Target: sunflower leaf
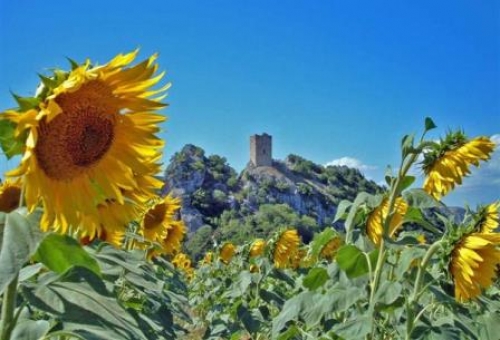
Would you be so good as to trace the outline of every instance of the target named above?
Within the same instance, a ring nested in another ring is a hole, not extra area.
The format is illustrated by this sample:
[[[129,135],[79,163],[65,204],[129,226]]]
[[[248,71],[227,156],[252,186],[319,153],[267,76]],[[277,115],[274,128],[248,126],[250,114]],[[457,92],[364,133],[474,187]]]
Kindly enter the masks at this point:
[[[425,132],[426,132],[433,129],[437,127],[433,121],[430,117],[426,117],[425,120]]]
[[[88,269],[100,276],[101,274],[100,268],[96,260],[82,248],[80,244],[74,239],[66,235],[62,235],[51,233],[44,238],[37,251],[36,255],[39,260],[50,269],[57,273],[63,273],[73,266],[80,266]]]
[[[336,260],[340,268],[346,273],[349,278],[355,278],[363,275],[369,272],[369,267],[367,258],[363,252],[358,248],[353,245],[349,244],[341,247],[338,251],[336,258]],[[374,250],[368,254],[368,259],[369,257],[371,267],[374,268],[378,257],[378,250]]]
[[[33,222],[32,215],[24,215],[20,213],[23,210],[17,210],[7,214],[5,223],[1,231],[2,234],[0,248],[0,295],[7,286],[19,272],[24,265],[35,251],[42,237],[42,234],[38,227],[38,224]]]

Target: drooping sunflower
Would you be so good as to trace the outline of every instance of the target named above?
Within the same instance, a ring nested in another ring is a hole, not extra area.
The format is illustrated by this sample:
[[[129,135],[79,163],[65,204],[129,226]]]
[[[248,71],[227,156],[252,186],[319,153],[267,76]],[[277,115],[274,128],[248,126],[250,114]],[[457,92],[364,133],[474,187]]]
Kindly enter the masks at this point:
[[[235,245],[229,242],[227,242],[221,247],[220,252],[220,254],[219,254],[221,262],[225,263],[223,264],[227,264],[230,262],[234,255],[236,251],[236,249]]]
[[[19,207],[22,188],[21,187],[21,180],[20,178],[13,181],[7,180],[0,185],[0,212],[8,213],[14,210]]]
[[[88,61],[81,65],[77,65],[69,72],[57,70],[52,78],[44,78],[44,84],[35,99],[37,104],[27,110],[7,111],[2,116],[17,124],[16,136],[27,134],[24,153],[20,166],[6,175],[11,176],[24,176],[26,204],[31,211],[41,202],[44,207],[43,230],[54,227],[64,233],[70,228],[86,228],[82,223],[84,216],[97,216],[99,205],[109,201],[124,204],[125,198],[123,192],[131,192],[152,197],[156,194],[151,187],[144,189],[140,183],[160,183],[152,177],[157,173],[163,141],[155,135],[159,131],[158,124],[166,119],[155,111],[165,106],[160,99],[170,85],[157,89],[151,89],[163,78],[163,73],[155,76],[158,67],[155,55],[134,66],[129,67],[139,51],[135,51],[124,55],[118,55],[105,65],[94,66]]]
[[[486,161],[490,159],[495,147],[495,143],[487,137],[479,137],[469,140],[460,132],[450,134],[430,152],[424,153],[423,169],[426,176],[423,187],[426,192],[438,199],[450,192],[455,186],[462,184],[462,178],[470,174],[469,165],[479,166],[479,161]]]
[[[500,206],[500,201],[495,202],[484,207],[479,211],[478,216],[479,214],[479,219],[477,223],[477,227],[481,233],[489,233],[493,232],[498,228],[500,220],[500,216],[499,212]]]
[[[265,249],[266,244],[265,240],[261,239],[255,239],[250,248],[249,255],[250,258],[256,257],[262,255]]]
[[[282,232],[279,237],[274,246],[273,260],[275,267],[280,268],[285,268],[289,267],[292,261],[296,257],[299,248],[300,240],[297,230],[293,229],[289,229]]]
[[[372,211],[368,217],[366,225],[366,232],[371,241],[378,247],[380,243],[384,229],[384,224],[389,212],[389,200],[385,197],[379,206],[378,206]],[[408,208],[407,203],[400,197],[395,199],[394,208],[394,212],[389,227],[388,236],[392,237],[398,228],[402,225],[404,217]]]
[[[337,251],[343,243],[341,238],[342,237],[336,236],[331,239],[331,240],[327,242],[320,252],[320,257],[329,260],[327,261],[332,261],[336,255]]]
[[[497,275],[497,270],[500,263],[500,250],[498,246],[500,242],[500,234],[494,233],[470,233],[462,238],[454,247],[451,253],[450,268],[454,283],[455,289],[455,297],[458,301],[463,302],[470,300],[481,294],[481,290],[490,287]]]
[[[146,239],[152,242],[161,242],[166,239],[170,229],[171,229],[174,222],[174,215],[180,208],[180,199],[169,196],[162,197],[164,198],[154,200],[148,210],[144,214],[141,225],[140,231]]]

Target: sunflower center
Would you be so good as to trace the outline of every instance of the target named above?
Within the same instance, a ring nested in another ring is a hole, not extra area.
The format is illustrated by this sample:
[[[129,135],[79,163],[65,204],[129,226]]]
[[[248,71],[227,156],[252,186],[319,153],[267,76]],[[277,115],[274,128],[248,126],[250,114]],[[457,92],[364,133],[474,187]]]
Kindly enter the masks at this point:
[[[12,186],[14,187],[9,187],[5,189],[3,193],[0,196],[0,211],[3,212],[8,213],[14,210],[19,207],[20,196],[21,194],[21,189],[16,186]]]
[[[166,208],[165,204],[157,204],[154,208],[150,209],[144,218],[144,228],[147,229],[151,229],[155,228],[162,223],[165,217],[166,209]]]
[[[115,127],[117,122],[118,110],[113,101],[112,93],[97,80],[83,85],[76,91],[59,95],[55,100],[63,111],[49,122],[44,119],[39,123],[38,138],[35,150],[35,154],[40,167],[48,177],[57,180],[70,180],[86,172],[95,164],[102,160],[112,145],[114,138]]]
[[[113,123],[107,119],[100,117],[90,117],[88,116],[83,119],[84,120],[81,125],[75,127],[72,138],[75,142],[67,145],[67,150],[74,164],[78,166],[85,167],[92,165],[102,158],[112,144],[113,138]]]

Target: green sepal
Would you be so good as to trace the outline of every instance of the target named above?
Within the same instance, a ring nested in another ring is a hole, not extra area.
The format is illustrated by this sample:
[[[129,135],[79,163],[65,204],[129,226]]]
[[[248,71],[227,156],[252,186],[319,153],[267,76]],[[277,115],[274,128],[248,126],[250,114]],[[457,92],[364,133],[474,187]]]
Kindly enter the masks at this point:
[[[15,137],[16,124],[6,119],[0,119],[0,145],[3,152],[6,155],[7,159],[10,159],[16,155],[22,154],[24,152],[24,148],[28,134],[28,131],[23,132],[20,136]]]
[[[19,108],[19,111],[27,111],[31,109],[34,109],[38,107],[40,103],[40,99],[39,99],[35,97],[22,97],[12,92],[10,93],[18,104]]]

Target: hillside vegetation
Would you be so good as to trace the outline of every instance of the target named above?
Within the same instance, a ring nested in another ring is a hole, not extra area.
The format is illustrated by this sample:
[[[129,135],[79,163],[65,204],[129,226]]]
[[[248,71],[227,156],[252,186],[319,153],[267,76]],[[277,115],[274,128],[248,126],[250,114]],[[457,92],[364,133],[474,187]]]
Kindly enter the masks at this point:
[[[298,228],[304,242],[309,242],[314,233],[332,224],[338,204],[343,200],[353,200],[359,192],[378,193],[383,189],[372,181],[368,180],[356,169],[343,166],[322,166],[297,155],[290,155],[283,161],[274,161],[272,167],[268,166],[254,167],[251,163],[239,174],[228,164],[226,158],[216,155],[207,156],[202,148],[192,145],[187,145],[173,155],[165,173],[165,192],[182,199],[181,216],[186,224],[191,235],[186,245],[187,252],[198,260],[204,252],[223,241],[241,242],[254,237],[266,238],[280,227],[285,226]],[[336,227],[343,226],[337,222]]]

